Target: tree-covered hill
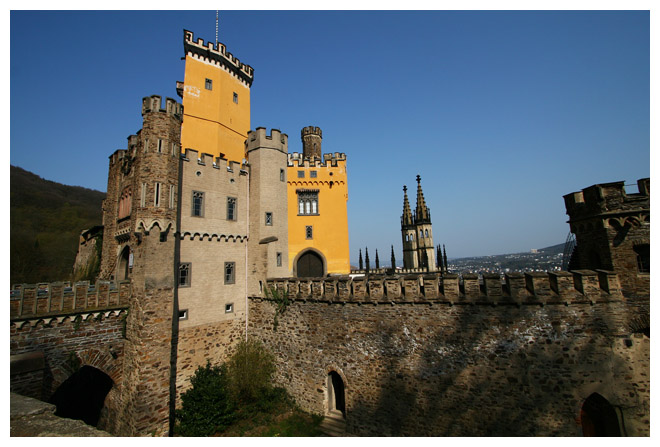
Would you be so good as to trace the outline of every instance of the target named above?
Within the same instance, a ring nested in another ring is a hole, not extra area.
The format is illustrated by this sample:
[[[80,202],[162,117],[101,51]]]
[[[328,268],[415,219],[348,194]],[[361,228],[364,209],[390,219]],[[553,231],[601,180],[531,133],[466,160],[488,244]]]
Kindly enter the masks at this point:
[[[10,166],[10,284],[67,280],[71,277],[81,231],[102,223],[102,201],[105,197],[105,193],[77,186],[69,186],[46,180],[19,167]]]

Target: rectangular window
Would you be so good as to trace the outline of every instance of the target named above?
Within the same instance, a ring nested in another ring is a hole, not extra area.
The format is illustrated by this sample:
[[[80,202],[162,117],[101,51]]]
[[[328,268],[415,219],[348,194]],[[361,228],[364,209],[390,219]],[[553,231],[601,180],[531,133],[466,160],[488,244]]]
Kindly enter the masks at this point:
[[[305,233],[306,239],[313,239],[313,227],[311,226],[306,226]]]
[[[276,265],[279,267],[283,266],[282,265],[282,253],[278,252],[276,254]]]
[[[148,150],[149,144],[149,140],[147,137],[144,142],[144,146],[143,151],[146,153]]]
[[[172,209],[175,207],[175,187],[174,185],[170,185],[169,204],[169,208]]]
[[[154,205],[155,207],[159,207],[160,205],[160,194],[161,184],[157,182],[155,183],[154,192]]]
[[[190,277],[191,269],[191,263],[179,263],[178,286],[181,287],[190,287],[191,281],[190,282],[191,276]]]
[[[305,172],[301,170],[297,171],[297,174],[298,178],[304,178],[305,176]]]
[[[225,304],[225,313],[233,313],[234,310],[233,303],[229,303]]]
[[[267,226],[271,226],[274,224],[272,223],[273,219],[272,212],[266,212],[265,215],[265,225]]]
[[[315,171],[310,171],[310,178],[317,178],[317,171],[313,170]]]
[[[162,153],[163,141],[162,139],[158,139],[157,151],[158,153]]]
[[[235,91],[233,94],[233,102],[237,104],[238,104],[238,95]]]
[[[285,180],[285,171],[284,169],[280,169],[280,181],[284,182]]]
[[[147,187],[146,183],[142,183],[141,188],[141,192],[140,205],[141,207],[145,207],[146,205],[146,191]]]
[[[192,217],[203,217],[204,213],[204,193],[199,191],[192,191]]]
[[[207,78],[205,80],[205,89],[210,90],[212,90],[212,80]]]
[[[179,310],[179,320],[187,320],[188,318],[188,310],[186,309],[182,309],[184,310]]]
[[[312,189],[300,189],[296,191],[298,195],[298,204],[299,202],[298,211],[298,215],[319,215],[318,206],[318,197],[319,189],[310,190]]]
[[[227,220],[234,221],[237,219],[237,199],[232,197],[228,197],[227,200]]]
[[[235,282],[235,263],[233,262],[225,262],[224,267],[224,283],[227,284],[234,284]]]

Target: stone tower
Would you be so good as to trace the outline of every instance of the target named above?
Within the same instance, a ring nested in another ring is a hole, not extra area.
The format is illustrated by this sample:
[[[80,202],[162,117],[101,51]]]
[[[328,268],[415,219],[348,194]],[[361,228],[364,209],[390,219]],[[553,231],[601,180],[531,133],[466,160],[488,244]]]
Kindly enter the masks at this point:
[[[404,264],[404,269],[423,269],[429,271],[436,270],[435,253],[435,248],[433,242],[432,226],[431,219],[430,210],[426,205],[421,185],[421,177],[417,174],[417,189],[416,206],[414,216],[411,210],[407,194],[407,187],[404,185],[404,196],[403,213],[401,219],[401,226],[403,250]]]
[[[311,126],[307,126],[301,130],[301,136],[303,147],[303,158],[307,158],[312,159],[317,158],[321,159],[322,151],[321,147],[322,139],[322,132],[320,128]]]
[[[619,274],[622,290],[626,295],[648,295],[650,282],[650,178],[637,180],[638,193],[627,193],[623,181],[594,185],[577,192],[564,196],[571,232],[576,236],[576,246],[569,269],[611,270]]]
[[[124,437],[148,432],[166,436],[170,427],[170,390],[172,347],[172,318],[175,311],[174,296],[175,251],[177,224],[180,131],[183,112],[182,106],[168,97],[162,109],[160,96],[143,97],[142,106],[143,127],[137,134],[128,138],[128,150],[118,150],[110,158],[108,193],[103,205],[104,217],[104,235],[101,278],[132,279],[130,310],[126,323],[126,341],[124,347],[124,365],[122,386],[120,391],[122,406],[112,431]]]
[[[421,177],[417,174],[417,197],[415,213],[415,218],[416,232],[418,237],[417,242],[417,254],[419,267],[428,270],[435,270],[436,266],[435,257],[435,248],[433,243],[433,239],[430,210],[426,205],[421,185]]]
[[[404,185],[403,189],[404,193],[403,213],[401,219],[401,226],[403,250],[403,256],[404,268],[409,269],[414,269],[419,268],[417,254],[416,230],[413,215],[410,206],[407,194],[407,186]]]

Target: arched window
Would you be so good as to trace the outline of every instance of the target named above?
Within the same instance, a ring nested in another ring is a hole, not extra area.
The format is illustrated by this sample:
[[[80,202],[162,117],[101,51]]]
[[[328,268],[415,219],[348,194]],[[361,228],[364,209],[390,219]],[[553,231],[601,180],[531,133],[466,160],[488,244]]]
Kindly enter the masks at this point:
[[[428,238],[429,236],[428,229],[426,229],[425,232],[425,237]]]
[[[297,190],[299,206],[299,215],[319,215],[318,202],[318,197],[319,189],[312,190],[308,189],[300,189]]]
[[[423,230],[420,229],[419,233],[420,233],[419,235],[420,239],[425,237],[424,236]]]
[[[132,195],[130,186],[123,190],[119,200],[118,219],[121,219],[130,215],[131,213],[131,199]]]

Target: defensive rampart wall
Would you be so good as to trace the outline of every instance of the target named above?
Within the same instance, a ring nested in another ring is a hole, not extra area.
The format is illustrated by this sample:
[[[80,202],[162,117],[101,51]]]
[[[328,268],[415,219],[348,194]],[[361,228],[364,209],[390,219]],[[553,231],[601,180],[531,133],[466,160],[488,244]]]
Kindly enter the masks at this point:
[[[347,428],[350,433],[365,436],[582,436],[581,410],[587,398],[598,393],[615,409],[622,435],[648,435],[650,407],[649,337],[635,322],[639,310],[618,291],[617,277],[610,272],[579,272],[511,274],[502,282],[499,275],[485,276],[482,285],[476,275],[418,275],[398,277],[279,279],[269,281],[267,287],[288,292],[289,303],[274,325],[277,298],[255,297],[250,300],[249,336],[263,341],[276,356],[276,381],[289,390],[299,404],[308,411],[325,414],[333,407],[337,388],[330,377],[342,378]]]

